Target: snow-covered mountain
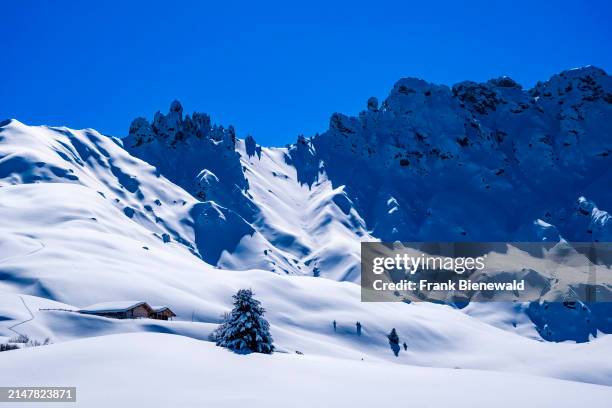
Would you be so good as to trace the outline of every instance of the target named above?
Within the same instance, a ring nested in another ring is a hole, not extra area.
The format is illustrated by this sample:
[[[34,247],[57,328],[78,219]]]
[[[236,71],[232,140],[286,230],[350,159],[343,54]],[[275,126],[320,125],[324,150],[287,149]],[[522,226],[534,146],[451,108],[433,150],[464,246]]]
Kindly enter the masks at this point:
[[[230,306],[232,293],[250,286],[266,308],[278,351],[301,354],[313,366],[345,358],[383,364],[390,361],[418,366],[503,371],[612,386],[609,337],[601,334],[612,332],[612,309],[609,304],[593,304],[571,310],[560,304],[471,304],[462,309],[436,304],[362,303],[358,284],[360,242],[380,240],[491,241],[611,241],[612,232],[609,160],[612,149],[612,79],[600,69],[588,67],[561,73],[527,91],[506,76],[483,84],[465,82],[450,88],[415,79],[400,79],[383,104],[370,97],[366,110],[357,117],[333,114],[328,131],[283,148],[261,147],[251,135],[239,140],[233,127],[216,126],[206,114],[185,115],[179,102],[173,102],[167,114],[157,113],[151,123],[142,117],[134,120],[125,139],[107,137],[91,129],[74,130],[63,127],[32,127],[11,119],[0,124],[0,339],[21,333],[58,342],[85,338],[78,347],[104,348],[104,340],[87,340],[95,335],[108,337],[108,348],[121,341],[134,348],[139,338],[175,344],[143,332],[171,333],[206,340]],[[172,307],[178,316],[175,322],[123,321],[69,312],[93,303],[135,299]],[[410,347],[396,357],[390,350],[386,335],[393,326]],[[208,349],[185,343],[214,359],[224,359]],[[61,344],[47,347],[60,355],[66,351]],[[356,321],[363,323],[363,336],[354,333]],[[12,356],[8,366],[17,367],[22,361]]]
[[[314,233],[334,226],[330,234],[348,236],[349,242],[362,237],[393,241],[557,241],[560,237],[574,241],[608,241],[612,232],[606,209],[612,205],[610,165],[612,144],[612,80],[602,69],[587,67],[563,72],[527,91],[507,76],[479,84],[465,81],[450,88],[411,78],[399,80],[380,107],[375,97],[368,100],[367,109],[355,117],[333,114],[327,131],[309,139],[299,137],[297,142],[285,149],[259,147],[250,135],[243,141],[236,139],[234,128],[214,125],[206,114],[183,115],[181,104],[174,101],[167,116],[158,112],[151,124],[144,118],[135,119],[123,144],[130,153],[156,166],[159,172],[197,197],[213,201],[227,212],[223,221],[210,220],[206,223],[238,233],[219,248],[201,250],[206,260],[217,265],[222,248],[231,253],[247,233],[283,253],[282,269],[289,273],[314,273],[314,268],[335,279],[355,280],[359,274],[349,267],[346,273],[330,273],[319,265],[330,256],[317,254],[324,242],[337,242],[337,238],[308,242]],[[260,253],[244,266],[273,268]],[[207,217],[220,217],[214,210]]]
[[[208,263],[230,269],[263,269],[285,274],[320,276],[356,282],[359,278],[359,249],[360,237],[373,238],[367,232],[365,223],[352,205],[342,186],[334,186],[323,173],[317,183],[303,184],[300,173],[292,161],[292,155],[303,146],[303,138],[295,146],[288,148],[269,148],[258,146],[250,135],[244,140],[236,139],[234,129],[212,124],[208,115],[198,113],[184,116],[180,103],[174,101],[167,116],[158,112],[150,125],[144,117],[134,120],[130,128],[130,135],[123,141],[126,151],[154,165],[160,173],[205,203],[194,208],[195,237],[201,257]]]
[[[588,67],[563,72],[529,90],[524,90],[510,78],[504,77],[483,83],[463,82],[450,88],[411,78],[399,80],[379,108],[375,99],[368,100],[368,109],[355,118],[337,114],[332,116],[329,131],[310,140],[315,153],[302,171],[304,180],[313,180],[312,162],[323,162],[326,174],[336,184],[345,185],[351,199],[374,235],[384,240],[425,241],[432,240],[465,241],[526,241],[557,240],[559,235],[574,241],[605,241],[610,239],[610,226],[605,216],[596,221],[592,201],[603,208],[610,208],[612,195],[606,187],[610,182],[610,149],[612,145],[612,79],[601,69]]]
[[[382,105],[374,97],[367,100],[367,109],[355,117],[333,114],[328,131],[308,139],[300,136],[295,144],[282,149],[259,147],[251,136],[242,141],[235,138],[235,130],[212,124],[210,117],[198,113],[184,116],[180,103],[174,101],[167,116],[158,112],[151,124],[144,118],[135,119],[123,144],[134,155],[156,166],[165,176],[202,199],[214,201],[219,207],[198,214],[201,234],[223,238],[212,245],[203,238],[198,240],[200,252],[208,263],[232,269],[260,268],[288,274],[305,274],[355,282],[359,279],[358,244],[359,240],[448,241],[609,241],[612,233],[608,212],[612,198],[606,186],[612,181],[609,170],[612,135],[612,80],[602,69],[587,67],[563,72],[527,91],[507,76],[480,84],[465,81],[450,88],[407,77],[397,82]],[[565,323],[534,304],[530,314],[546,338],[560,340],[567,338],[585,339],[584,334],[612,330],[610,305],[597,304],[570,326],[581,327],[569,334]]]

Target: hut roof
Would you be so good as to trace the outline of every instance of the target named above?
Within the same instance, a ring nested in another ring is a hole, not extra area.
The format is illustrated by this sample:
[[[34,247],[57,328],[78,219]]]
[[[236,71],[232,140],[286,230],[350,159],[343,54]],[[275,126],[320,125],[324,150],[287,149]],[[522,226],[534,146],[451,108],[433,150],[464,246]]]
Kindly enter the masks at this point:
[[[142,301],[116,301],[112,302],[103,302],[88,306],[79,310],[79,312],[84,313],[89,313],[93,314],[98,313],[109,313],[124,312],[135,308],[139,306],[144,305],[148,309],[153,309],[146,302]]]

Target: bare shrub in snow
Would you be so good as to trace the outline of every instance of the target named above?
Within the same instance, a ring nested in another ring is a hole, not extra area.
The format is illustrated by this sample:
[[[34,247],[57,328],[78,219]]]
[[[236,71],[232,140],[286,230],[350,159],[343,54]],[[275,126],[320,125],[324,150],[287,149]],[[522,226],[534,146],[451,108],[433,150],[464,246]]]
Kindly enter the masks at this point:
[[[17,345],[8,343],[6,344],[0,344],[0,352],[8,351],[17,349],[19,348]]]

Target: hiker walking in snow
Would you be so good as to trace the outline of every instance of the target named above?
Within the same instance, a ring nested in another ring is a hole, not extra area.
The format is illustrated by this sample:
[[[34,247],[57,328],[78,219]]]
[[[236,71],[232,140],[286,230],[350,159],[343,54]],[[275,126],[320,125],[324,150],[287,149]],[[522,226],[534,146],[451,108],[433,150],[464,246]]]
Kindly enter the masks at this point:
[[[406,352],[407,350],[407,345],[405,341],[403,344],[403,347]]]
[[[358,337],[359,336],[361,336],[361,332],[362,326],[360,322],[358,322],[360,321],[356,322],[356,328]]]
[[[335,319],[333,322],[333,327],[335,333],[337,328],[337,323]]]

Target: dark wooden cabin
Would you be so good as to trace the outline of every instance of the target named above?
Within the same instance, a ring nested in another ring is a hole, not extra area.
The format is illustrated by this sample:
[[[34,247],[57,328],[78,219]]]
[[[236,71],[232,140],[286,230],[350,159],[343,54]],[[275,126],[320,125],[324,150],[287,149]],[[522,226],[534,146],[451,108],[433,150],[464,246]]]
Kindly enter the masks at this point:
[[[153,312],[150,316],[150,318],[160,320],[172,320],[176,315],[171,309],[165,306],[153,306]]]
[[[80,313],[119,319],[127,319],[148,318],[160,320],[170,320],[177,315],[169,308],[165,306],[158,306],[152,307],[147,302],[141,301],[118,301],[116,302],[105,302],[92,305],[79,310]]]

